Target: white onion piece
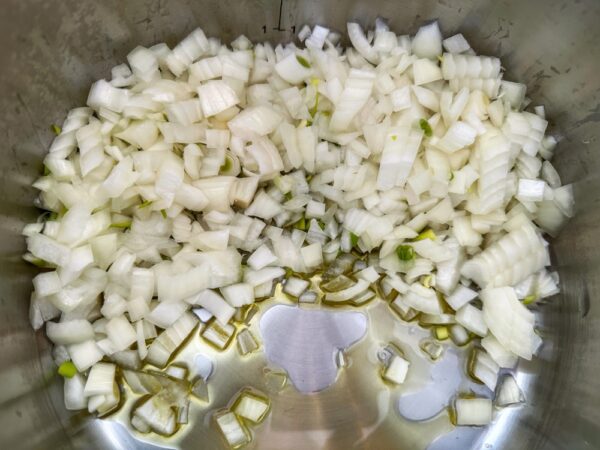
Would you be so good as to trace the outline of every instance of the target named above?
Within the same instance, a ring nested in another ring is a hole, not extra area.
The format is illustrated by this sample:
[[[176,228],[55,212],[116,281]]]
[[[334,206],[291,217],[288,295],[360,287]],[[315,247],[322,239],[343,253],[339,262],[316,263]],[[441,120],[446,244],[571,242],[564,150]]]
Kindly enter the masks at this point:
[[[164,367],[174,351],[179,347],[195,327],[198,322],[195,316],[190,313],[184,313],[175,323],[161,333],[152,343],[148,349],[147,361],[159,367]]]
[[[269,404],[267,400],[255,395],[248,393],[243,393],[240,398],[236,403],[234,410],[235,414],[253,423],[261,423],[269,409]]]
[[[299,56],[292,52],[275,65],[275,70],[280,77],[291,84],[298,84],[309,78],[312,73],[312,71],[308,62],[309,68],[300,62],[302,57],[304,61],[307,61],[304,56]]]
[[[94,331],[89,321],[80,319],[70,321],[54,323],[55,322],[47,322],[46,331],[48,338],[57,345],[62,345],[79,344],[94,338]]]
[[[239,103],[239,100],[234,90],[229,85],[224,82],[219,80],[209,81],[202,85],[198,89],[198,94],[201,106],[204,116],[209,117],[224,111]]]
[[[101,108],[106,108],[115,112],[121,112],[127,103],[129,96],[129,92],[128,90],[116,88],[112,86],[104,80],[100,80],[93,84],[90,90],[87,102],[88,106],[97,110]]]
[[[161,328],[167,328],[180,318],[189,307],[184,303],[175,301],[171,302],[163,301],[157,305],[145,316],[145,320]]]
[[[434,59],[442,54],[442,37],[437,20],[428,25],[420,27],[412,41],[412,52],[419,57]]]
[[[488,327],[484,318],[482,311],[467,303],[456,312],[456,321],[461,325],[470,331],[482,337],[486,335],[488,330]]]
[[[57,293],[62,289],[62,284],[61,279],[56,271],[55,271],[38,274],[33,280],[33,283],[35,291],[39,296],[44,297]]]
[[[542,240],[530,225],[526,225],[509,233],[465,263],[461,270],[462,275],[475,281],[480,287],[493,286],[513,285],[518,283],[542,268],[547,260],[547,250]]]
[[[422,132],[403,128],[391,130],[387,135],[379,169],[377,180],[377,187],[381,190],[388,190],[398,185],[402,185],[408,177],[414,163],[423,136]]]
[[[479,295],[484,305],[483,314],[485,322],[498,342],[508,350],[525,359],[530,360],[536,348],[536,341],[534,329],[534,316],[518,299],[513,289],[508,287],[483,289]]]
[[[110,319],[106,326],[107,335],[113,345],[114,351],[121,351],[126,349],[136,341],[137,337],[133,327],[125,316],[121,316]]]
[[[460,398],[455,400],[456,424],[460,426],[482,426],[490,423],[493,415],[492,402],[490,399],[482,398]]]
[[[395,384],[401,384],[405,381],[410,363],[402,357],[397,355],[393,355],[389,361],[383,373],[383,378]]]
[[[84,372],[96,363],[102,359],[104,355],[94,341],[91,339],[80,343],[69,345],[68,352],[79,373]]]
[[[365,70],[351,69],[341,94],[331,118],[330,127],[332,131],[343,131],[347,129],[358,112],[363,108],[371,94],[375,77],[373,72]]]
[[[348,36],[351,42],[354,47],[359,53],[362,56],[368,61],[374,64],[378,62],[378,55],[369,43],[366,37],[362,28],[359,24],[355,23],[348,23],[347,26]]]
[[[414,83],[417,86],[433,82],[442,79],[442,73],[438,65],[434,62],[428,59],[419,59],[414,62],[412,66]]]
[[[458,33],[458,34],[452,36],[448,38],[444,39],[442,43],[445,50],[450,53],[462,53],[468,51],[471,47],[462,34]]]
[[[147,399],[133,411],[133,416],[139,420],[137,427],[141,431],[150,429],[160,434],[168,436],[174,433],[176,428],[176,420],[174,411],[170,408],[169,403],[155,396]],[[134,423],[132,419],[132,424]]]
[[[233,412],[226,412],[217,416],[216,419],[217,424],[220,430],[227,442],[232,448],[237,448],[251,441],[248,432],[243,424],[236,416]]]
[[[227,124],[233,134],[245,139],[250,140],[255,137],[267,135],[276,129],[282,119],[280,115],[273,109],[267,106],[262,105],[250,107],[245,109]]]
[[[84,395],[85,379],[81,374],[77,373],[72,378],[66,377],[64,379],[64,402],[66,410],[79,410],[87,408],[87,399]]]
[[[235,313],[235,309],[230,305],[232,304],[227,302],[218,294],[211,290],[204,290],[195,296],[187,300],[188,303],[201,306],[208,311],[223,325],[227,324],[231,318]]]
[[[430,314],[441,314],[442,310],[436,294],[433,289],[424,287],[419,283],[413,283],[408,291],[404,296],[404,301],[415,310]]]
[[[516,381],[512,375],[508,374],[503,377],[503,378],[497,390],[496,397],[494,402],[496,406],[503,407],[525,402],[524,401],[524,396]]]
[[[116,365],[109,363],[97,363],[91,368],[85,385],[84,392],[84,396],[107,395],[112,393],[116,369]]]
[[[286,282],[283,288],[283,292],[284,292],[295,297],[300,297],[303,292],[309,287],[309,281],[294,277],[291,277],[286,280]]]
[[[490,334],[481,340],[481,345],[498,365],[503,368],[514,368],[519,358],[516,355],[505,348],[500,343],[493,335]]]
[[[446,297],[446,302],[456,311],[463,307],[465,305],[473,300],[478,296],[477,292],[462,285],[458,285],[456,289],[451,294]]]
[[[246,305],[252,304],[254,301],[254,291],[253,287],[249,284],[243,283],[239,283],[220,288],[221,293],[227,302],[234,307],[240,307]]]

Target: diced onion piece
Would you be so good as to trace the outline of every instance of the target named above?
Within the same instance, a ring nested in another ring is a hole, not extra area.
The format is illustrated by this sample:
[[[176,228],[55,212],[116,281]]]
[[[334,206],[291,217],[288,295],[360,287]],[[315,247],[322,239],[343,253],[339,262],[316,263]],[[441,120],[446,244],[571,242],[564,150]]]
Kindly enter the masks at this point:
[[[442,44],[446,51],[450,53],[462,53],[468,51],[471,47],[462,34],[459,33],[443,40]]]
[[[412,40],[412,52],[419,57],[434,59],[442,54],[442,37],[437,20],[428,25],[421,26]]]
[[[503,347],[497,339],[493,335],[489,334],[480,341],[482,346],[496,363],[502,368],[513,368],[517,365],[518,358],[515,354]]]
[[[84,396],[107,395],[112,394],[114,380],[115,380],[116,365],[109,363],[96,363],[91,369],[86,382],[84,390]]]
[[[57,323],[53,322],[47,322],[46,331],[48,338],[57,345],[64,345],[79,344],[94,338],[94,331],[89,321],[81,319],[66,321]]]
[[[331,119],[330,126],[331,131],[343,131],[347,129],[358,112],[363,108],[371,94],[374,82],[375,76],[373,72],[365,70],[351,69],[343,90],[337,103]]]
[[[235,92],[228,84],[223,81],[217,80],[213,80],[202,84],[198,89],[198,94],[202,110],[205,117],[211,117],[224,111],[239,103],[239,100]]]
[[[492,391],[494,391],[496,387],[498,375],[500,368],[498,364],[485,352],[478,349],[473,349],[474,355],[470,368],[473,376],[482,382]]]
[[[97,110],[104,108],[116,112],[122,112],[127,103],[129,98],[129,92],[128,90],[116,88],[111,85],[105,80],[100,80],[93,84],[90,90],[87,102],[88,106]]]
[[[481,291],[480,296],[483,303],[483,317],[491,332],[501,345],[508,350],[525,359],[530,359],[537,347],[537,341],[534,329],[534,316],[518,299],[513,289],[508,287],[488,288]]]
[[[461,325],[467,329],[480,336],[484,336],[487,334],[488,328],[482,311],[469,304],[464,304],[456,313],[456,321]]]
[[[441,306],[437,296],[433,289],[424,287],[419,283],[413,283],[410,287],[409,291],[404,295],[404,300],[406,304],[418,311],[424,312],[430,314],[441,314],[442,312]]]
[[[438,65],[434,62],[429,59],[419,59],[414,62],[412,66],[413,74],[414,81],[416,86],[429,83],[435,81],[442,79],[442,73]]]
[[[348,36],[352,44],[357,51],[362,56],[368,61],[374,64],[378,62],[378,57],[377,53],[369,43],[367,39],[361,26],[357,23],[348,23],[347,26]]]
[[[145,317],[145,320],[161,328],[167,328],[177,321],[189,307],[187,304],[181,301],[162,301],[155,306]]]
[[[235,313],[235,308],[229,303],[224,300],[219,294],[214,291],[208,289],[202,291],[186,301],[192,304],[201,306],[208,311],[223,325],[228,323]]]
[[[263,244],[254,251],[247,260],[248,266],[255,270],[259,270],[263,268],[276,262],[277,258],[273,253],[267,246]]]
[[[80,343],[69,345],[68,350],[70,357],[80,373],[84,372],[96,363],[102,359],[104,355],[94,341],[90,339]]]
[[[33,280],[33,283],[35,291],[39,296],[44,297],[57,293],[62,289],[62,283],[60,277],[56,271],[55,271],[38,274]]]
[[[237,416],[256,424],[261,423],[265,418],[269,411],[270,405],[268,399],[250,391],[243,391],[235,402],[232,410]]]
[[[275,70],[280,77],[291,84],[298,84],[307,79],[311,76],[312,72],[309,62],[303,63],[307,60],[302,56],[298,56],[296,53],[292,52],[275,65]]]
[[[491,422],[493,413],[491,400],[484,398],[459,398],[455,400],[456,425],[461,426],[481,426],[489,424]]]
[[[370,283],[364,280],[360,279],[355,284],[350,287],[341,290],[336,292],[328,292],[325,296],[325,300],[331,302],[340,302],[347,301],[359,296],[365,292],[369,287]]]
[[[547,188],[545,181],[540,180],[523,179],[523,178],[519,180],[517,195],[518,199],[523,201],[536,202],[544,200],[544,193]]]
[[[444,136],[436,144],[438,148],[448,153],[453,153],[472,144],[475,140],[477,134],[475,129],[466,123],[459,121],[451,125]]]
[[[153,431],[164,436],[171,436],[176,430],[176,419],[174,410],[170,406],[168,402],[157,396],[153,396],[148,398],[140,405],[135,408],[133,412],[133,417],[135,417],[141,422],[137,427],[142,426],[144,430],[143,423]]]
[[[403,185],[409,175],[414,163],[423,135],[422,131],[418,131],[405,128],[393,129],[387,134],[381,159],[377,181],[377,187],[381,190],[388,190],[394,187]]]
[[[244,282],[249,284],[255,287],[274,280],[281,277],[285,274],[285,270],[279,267],[267,267],[262,269],[254,271],[246,271],[244,274]]]
[[[242,138],[250,140],[258,136],[264,136],[274,131],[282,120],[281,116],[272,108],[263,105],[247,107],[233,119],[229,121],[228,126],[232,133]]]
[[[239,283],[220,288],[221,293],[227,302],[232,306],[237,308],[246,305],[252,304],[254,301],[254,291],[253,287],[249,284],[245,283]]]
[[[259,349],[259,345],[252,333],[247,329],[242,329],[237,335],[237,344],[238,352],[243,356]]]
[[[229,446],[233,448],[237,448],[247,444],[250,442],[250,437],[249,433],[244,425],[233,412],[225,411],[215,415],[215,419],[222,434]]]
[[[515,379],[512,374],[506,374],[502,379],[498,387],[494,403],[499,407],[503,407],[525,402],[524,401],[524,396]]]
[[[387,364],[382,374],[384,379],[391,382],[395,384],[401,384],[405,381],[410,363],[402,357],[398,355],[393,355]]]
[[[294,277],[290,277],[286,279],[283,289],[283,293],[284,292],[295,297],[299,297],[309,286],[309,281],[299,278]]]
[[[451,294],[446,297],[446,301],[456,312],[465,305],[470,302],[478,296],[477,292],[473,290],[462,285],[458,285],[456,289]]]
[[[225,349],[231,341],[235,333],[235,328],[232,324],[227,324],[222,326],[215,322],[211,322],[201,333],[202,338],[220,350]]]
[[[79,410],[87,408],[87,399],[84,394],[85,378],[80,374],[75,374],[72,378],[64,377],[64,402],[66,410]]]
[[[113,345],[114,351],[118,352],[126,349],[136,342],[137,336],[135,330],[126,317],[123,315],[121,316],[110,319],[106,325],[106,329],[107,335]]]
[[[198,322],[195,316],[188,312],[186,312],[172,325],[161,333],[152,343],[148,349],[147,361],[159,367],[164,367],[172,355],[192,331]]]

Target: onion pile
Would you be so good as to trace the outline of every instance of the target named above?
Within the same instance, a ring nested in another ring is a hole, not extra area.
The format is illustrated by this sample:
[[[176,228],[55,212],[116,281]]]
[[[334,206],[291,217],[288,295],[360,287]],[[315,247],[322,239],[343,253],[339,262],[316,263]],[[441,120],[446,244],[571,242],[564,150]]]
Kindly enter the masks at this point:
[[[242,35],[228,46],[197,29],[172,49],[165,44],[134,48],[126,63],[113,68],[111,79],[93,83],[86,106],[70,111],[44,162],[47,173],[35,182],[44,213],[38,222],[25,226],[28,249],[25,259],[47,269],[35,277],[30,312],[32,327],[45,327],[65,379],[65,407],[106,414],[119,405],[116,366],[145,373],[167,367],[178,349],[200,324],[200,336],[219,350],[227,348],[254,302],[272,295],[277,284],[298,302],[360,306],[372,301],[387,302],[400,318],[433,327],[438,341],[449,337],[458,345],[481,340],[472,373],[494,391],[500,368],[513,368],[519,358],[531,359],[541,342],[529,304],[558,293],[558,276],[548,270],[550,259],[544,233],[555,235],[573,211],[573,195],[550,162],[557,140],[547,135],[543,106],[529,108],[525,85],[504,80],[499,58],[476,55],[462,34],[443,39],[436,22],[421,27],[415,36],[398,36],[380,19],[368,34],[356,23],[347,24],[352,48],[338,46],[339,34],[320,26],[301,30],[303,46],[254,44]],[[137,430],[172,434],[186,404],[179,395],[165,396],[158,391],[132,415]],[[460,400],[458,424],[482,425],[492,420],[491,401]],[[402,383],[411,363],[398,353],[383,371],[388,381]],[[259,345],[245,330],[239,352],[254,351]],[[190,386],[167,371],[159,385]],[[503,405],[520,396],[513,384],[502,390]],[[232,427],[238,415],[221,415],[220,427]]]

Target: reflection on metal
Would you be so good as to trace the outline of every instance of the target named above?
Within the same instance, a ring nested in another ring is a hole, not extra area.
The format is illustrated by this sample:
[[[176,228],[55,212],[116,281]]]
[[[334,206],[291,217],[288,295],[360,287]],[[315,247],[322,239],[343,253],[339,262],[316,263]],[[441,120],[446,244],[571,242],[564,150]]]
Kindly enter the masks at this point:
[[[260,321],[260,327],[265,346],[265,353],[268,361],[286,370],[291,381],[300,392],[309,393],[321,391],[334,383],[338,370],[336,359],[337,353],[348,348],[364,336],[367,329],[367,318],[363,313],[351,311],[317,310],[310,310],[284,305],[277,305],[265,312]]]

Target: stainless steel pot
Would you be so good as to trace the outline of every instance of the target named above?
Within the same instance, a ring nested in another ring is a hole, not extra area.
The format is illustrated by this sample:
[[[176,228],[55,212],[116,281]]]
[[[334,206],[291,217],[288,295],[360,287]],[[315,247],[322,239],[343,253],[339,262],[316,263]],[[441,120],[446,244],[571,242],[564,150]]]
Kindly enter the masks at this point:
[[[439,18],[445,34],[461,31],[479,53],[501,56],[509,79],[526,81],[533,101],[546,105],[552,133],[561,138],[555,161],[564,183],[575,183],[577,215],[553,245],[553,260],[560,273],[563,293],[541,309],[541,330],[546,340],[540,358],[520,368],[529,403],[467,439],[459,436],[458,448],[490,446],[511,449],[577,449],[600,448],[600,237],[598,204],[600,200],[600,150],[597,135],[600,131],[600,3],[593,0],[470,0],[372,1],[310,0],[212,0],[64,0],[58,1],[4,0],[0,8],[0,113],[1,117],[0,212],[2,269],[0,275],[0,445],[4,449],[125,449],[145,447],[122,428],[67,412],[62,405],[62,387],[49,356],[49,345],[42,332],[32,333],[27,317],[32,269],[19,259],[25,244],[20,234],[23,224],[36,218],[37,212],[31,205],[36,194],[30,186],[41,170],[41,160],[52,138],[48,124],[61,122],[69,108],[83,104],[91,81],[109,74],[110,67],[121,62],[132,47],[164,41],[172,45],[198,25],[227,42],[242,33],[252,40],[289,41],[303,23],[321,23],[344,32],[347,20],[355,19],[368,26],[379,15],[389,19],[393,30],[414,33],[421,22]],[[360,383],[355,380],[333,390],[295,400],[286,396],[289,407],[277,410],[267,432],[260,432],[251,447],[259,449],[389,449],[418,448],[422,443],[418,429],[387,422],[364,440],[361,433],[366,424],[367,403],[377,401],[364,394]],[[183,442],[185,448],[220,448],[220,441],[212,435],[199,432]],[[233,373],[230,388],[243,377]],[[328,436],[315,442],[315,431]]]

